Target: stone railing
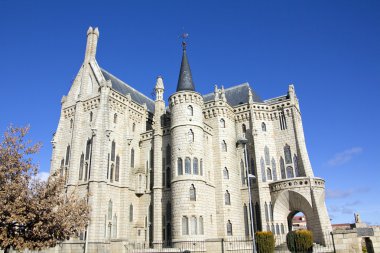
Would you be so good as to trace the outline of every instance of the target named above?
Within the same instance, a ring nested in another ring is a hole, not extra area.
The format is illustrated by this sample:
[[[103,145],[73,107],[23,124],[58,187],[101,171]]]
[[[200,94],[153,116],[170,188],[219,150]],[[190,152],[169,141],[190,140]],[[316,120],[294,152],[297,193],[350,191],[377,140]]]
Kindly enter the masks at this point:
[[[310,177],[295,177],[297,178],[286,179],[277,181],[269,184],[270,190],[271,192],[282,191],[280,190],[299,188],[311,187],[315,187],[324,188],[325,186],[325,182],[324,180],[320,178]]]

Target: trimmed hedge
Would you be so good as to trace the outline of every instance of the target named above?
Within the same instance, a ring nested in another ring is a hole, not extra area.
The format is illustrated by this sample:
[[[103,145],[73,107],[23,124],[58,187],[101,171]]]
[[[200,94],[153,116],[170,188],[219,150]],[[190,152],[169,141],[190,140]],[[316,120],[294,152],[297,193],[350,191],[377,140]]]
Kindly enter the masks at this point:
[[[313,236],[311,231],[307,230],[295,230],[297,231],[292,231],[287,234],[286,239],[288,249],[292,252],[312,252],[313,250]]]
[[[275,241],[273,233],[269,231],[268,232],[264,231],[262,232],[256,232],[255,235],[256,244],[258,253],[273,253],[275,248]]]

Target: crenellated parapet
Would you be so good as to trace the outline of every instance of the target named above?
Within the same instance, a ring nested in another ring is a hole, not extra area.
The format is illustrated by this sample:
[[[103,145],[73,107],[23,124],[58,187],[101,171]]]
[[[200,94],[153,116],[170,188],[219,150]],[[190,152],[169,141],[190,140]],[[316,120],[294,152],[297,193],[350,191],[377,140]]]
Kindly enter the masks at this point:
[[[177,92],[170,97],[169,100],[169,105],[171,109],[174,105],[185,103],[191,103],[195,104],[199,106],[203,106],[203,99],[201,95],[199,93],[195,92],[181,91],[182,92]]]

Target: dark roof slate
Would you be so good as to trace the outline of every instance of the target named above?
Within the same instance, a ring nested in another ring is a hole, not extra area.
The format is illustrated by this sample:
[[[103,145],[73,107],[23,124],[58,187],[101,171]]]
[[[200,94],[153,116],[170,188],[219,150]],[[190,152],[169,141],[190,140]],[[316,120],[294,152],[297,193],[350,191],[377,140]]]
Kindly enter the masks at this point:
[[[191,91],[195,91],[194,83],[193,83],[191,71],[187,57],[186,50],[184,47],[183,52],[182,59],[179,77],[176,91],[185,91],[183,90]]]
[[[232,106],[236,106],[240,104],[243,104],[248,103],[249,95],[248,97],[249,89],[250,87],[248,83],[244,83],[239,85],[238,85],[225,89],[225,92],[227,103]],[[204,102],[212,101],[214,98],[214,93],[208,93],[210,94],[203,95]],[[252,93],[253,101],[256,102],[262,103],[264,101],[251,89]]]
[[[141,105],[145,103],[147,106],[148,111],[153,112],[154,112],[154,101],[135,89],[103,69],[101,69],[102,73],[106,80],[110,80],[112,84],[112,88],[118,92],[124,95],[128,94],[129,93],[132,99],[132,100]]]

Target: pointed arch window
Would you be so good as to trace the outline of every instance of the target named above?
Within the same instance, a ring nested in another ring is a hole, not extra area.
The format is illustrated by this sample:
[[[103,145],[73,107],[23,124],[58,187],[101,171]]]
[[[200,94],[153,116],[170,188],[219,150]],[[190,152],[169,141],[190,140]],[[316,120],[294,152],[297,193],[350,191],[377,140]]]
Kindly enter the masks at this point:
[[[192,129],[190,129],[188,133],[188,141],[189,143],[193,143],[194,141],[194,133]]]
[[[276,225],[276,234],[279,235],[280,234],[280,230],[278,222]]]
[[[189,192],[190,197],[190,201],[196,201],[196,189],[194,185],[195,184],[191,184]]]
[[[246,135],[246,130],[247,132],[246,125],[244,124],[242,124],[242,131],[244,138]]]
[[[220,126],[221,128],[225,128],[226,127],[225,122],[226,121],[222,118],[221,120],[220,118]]]
[[[191,223],[190,221],[191,225],[191,233],[192,235],[196,235],[197,233],[197,218],[194,216],[191,217]]]
[[[281,234],[284,234],[285,232],[284,226],[285,225],[281,224]]]
[[[183,216],[182,219],[182,235],[187,235],[189,234],[188,223],[188,218],[187,216]]]
[[[133,222],[134,217],[134,213],[133,206],[134,205],[130,204],[129,209],[129,221],[132,222]]]
[[[117,121],[118,116],[115,112],[113,121],[116,125]]]
[[[68,145],[66,151],[66,158],[65,165],[67,166],[69,164],[70,154],[70,145]]]
[[[189,116],[193,116],[193,108],[190,104],[187,108],[188,117]]]
[[[223,175],[224,179],[229,179],[229,172],[226,166],[223,171]]]
[[[199,171],[198,170],[198,158],[194,158],[193,161],[193,173],[196,175],[198,175]]]
[[[261,168],[262,180],[264,182],[266,182],[266,176],[265,165],[264,160],[261,156],[260,163]]]
[[[84,177],[84,181],[87,181],[88,171],[89,167],[87,162],[85,162],[85,166]]]
[[[265,163],[266,165],[270,165],[270,158],[269,149],[266,145],[264,149],[265,160]]]
[[[266,124],[263,122],[262,121],[261,127],[263,132],[266,132],[267,131]]]
[[[114,162],[115,160],[115,152],[116,146],[115,141],[112,141],[111,148],[111,161]]]
[[[130,167],[133,168],[134,168],[134,162],[135,152],[133,148],[131,150],[131,156]]]
[[[94,121],[93,120],[93,112],[90,112],[90,122]]]
[[[169,165],[170,165],[171,161],[171,146],[168,144],[166,148],[166,164]]]
[[[270,219],[273,223],[274,218],[273,217],[273,206],[271,201],[269,204],[269,211]]]
[[[249,228],[248,213],[247,205],[244,202],[243,209],[244,217],[244,221],[245,235],[248,236],[249,236]]]
[[[108,203],[108,220],[111,220],[112,218],[112,214],[113,204],[111,198]]]
[[[110,182],[113,182],[114,176],[114,164],[111,165],[110,176]]]
[[[73,127],[73,119],[70,119],[70,129],[74,128]]]
[[[227,145],[225,140],[223,140],[221,144],[221,149],[223,152],[227,152]]]
[[[291,164],[292,162],[291,150],[289,145],[287,143],[284,148],[285,160],[286,164]]]
[[[200,175],[203,176],[203,159],[200,159]]]
[[[231,205],[230,194],[228,190],[226,190],[225,195],[225,205]]]
[[[286,168],[287,178],[294,178],[294,172],[292,167],[290,166],[289,166]]]
[[[282,179],[286,179],[286,175],[285,166],[284,160],[281,156],[280,160],[280,164],[281,176]]]
[[[83,152],[80,158],[80,162],[79,175],[79,180],[82,180],[83,178],[84,161],[84,155]]]
[[[191,159],[188,157],[186,157],[185,160],[185,174],[191,174]]]
[[[273,157],[271,162],[272,164],[273,179],[273,181],[277,181],[277,173],[276,162],[274,158]]]
[[[293,159],[295,172],[295,176],[298,177],[300,176],[300,173],[298,163],[298,159],[296,154],[294,154]]]
[[[177,161],[178,176],[179,175],[183,175],[183,165],[182,158],[178,158]]]
[[[116,162],[115,177],[115,181],[117,181],[118,183],[119,179],[119,174],[120,162],[120,158],[118,155],[116,158]]]
[[[274,235],[275,233],[275,228],[274,224],[271,224],[271,230]]]
[[[267,177],[268,180],[272,180],[272,171],[269,167],[266,169]]]
[[[227,228],[227,236],[232,236],[233,234],[232,228],[232,224],[230,220],[229,219],[226,226]]]
[[[88,141],[87,139],[86,148],[86,152],[85,159],[88,160],[89,160],[90,156],[91,147],[92,143],[91,139],[89,139]]]
[[[266,222],[269,222],[269,216],[268,205],[266,201],[264,205],[265,212],[265,216]]]

